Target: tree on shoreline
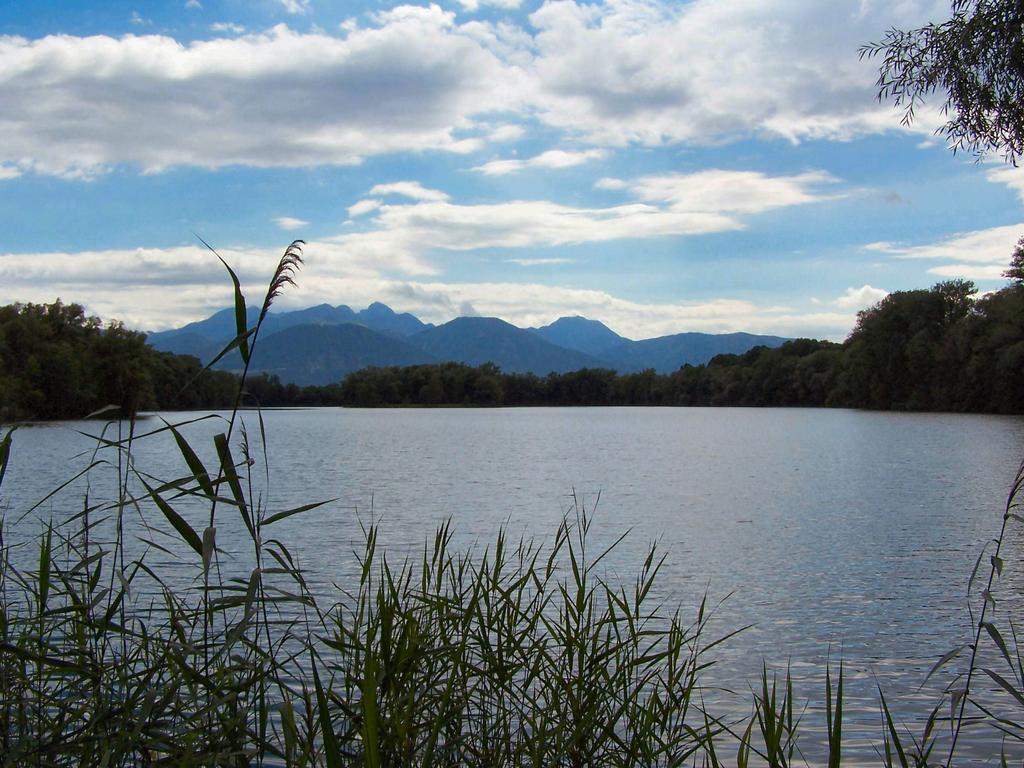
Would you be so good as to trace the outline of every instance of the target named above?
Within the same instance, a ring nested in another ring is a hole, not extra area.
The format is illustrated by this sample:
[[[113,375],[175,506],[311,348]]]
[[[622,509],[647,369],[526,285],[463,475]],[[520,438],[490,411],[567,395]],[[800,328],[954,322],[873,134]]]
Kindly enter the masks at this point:
[[[204,371],[196,358],[158,352],[147,345],[145,335],[115,322],[105,325],[98,317],[88,316],[82,306],[57,301],[43,305],[29,303],[0,306],[0,420],[80,418],[113,404],[126,416],[156,406],[167,408],[212,407],[229,405],[238,378],[225,372]]]

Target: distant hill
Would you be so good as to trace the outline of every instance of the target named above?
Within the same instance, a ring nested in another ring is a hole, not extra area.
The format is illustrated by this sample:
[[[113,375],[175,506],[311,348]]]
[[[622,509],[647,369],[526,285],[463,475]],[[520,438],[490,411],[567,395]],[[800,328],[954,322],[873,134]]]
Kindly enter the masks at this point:
[[[605,361],[607,366],[617,369],[620,373],[653,369],[659,373],[671,373],[686,364],[696,365],[706,363],[719,354],[741,354],[756,346],[778,347],[788,340],[782,337],[741,333],[717,334],[689,332],[636,341],[621,336],[600,322],[577,316],[560,318],[550,325],[531,330],[549,342],[584,353]]]
[[[712,334],[688,332],[638,341],[625,340],[602,351],[602,356],[608,359],[619,372],[633,372],[651,368],[660,373],[671,373],[686,364],[696,365],[706,363],[719,354],[741,354],[757,346],[780,347],[787,339],[775,336],[755,335],[746,333]]]
[[[439,360],[460,362],[472,365],[493,362],[506,372],[519,373],[533,372],[542,375],[552,372],[562,373],[588,367],[609,367],[606,362],[580,352],[551,344],[535,333],[519,328],[497,318],[462,317],[410,337],[409,342],[425,350]]]
[[[623,373],[651,369],[669,374],[686,364],[701,364],[722,353],[741,354],[756,346],[779,347],[785,338],[738,333],[725,334],[683,333],[637,341],[620,336],[601,322],[583,317],[564,317],[540,328],[522,329],[496,318],[462,317],[435,328],[408,313],[399,313],[377,301],[359,312],[347,306],[323,304],[297,311],[271,313],[266,317],[251,370],[277,374],[284,383],[326,384],[363,367],[401,365],[453,361],[475,366],[491,361],[506,372],[561,373],[587,368],[611,368]],[[192,355],[207,363],[235,336],[234,309],[227,309],[178,329],[149,334],[147,341],[158,350]],[[237,351],[216,364],[219,369],[236,370],[242,366]],[[248,315],[250,326],[256,321],[259,310],[250,307]]]
[[[409,313],[396,313],[387,305],[377,302],[358,312],[345,305],[332,306],[326,303],[305,309],[285,312],[269,312],[260,331],[263,339],[289,328],[307,325],[328,325],[357,324],[393,337],[405,337],[434,326],[424,323]],[[224,309],[203,320],[191,323],[181,328],[147,334],[147,341],[157,350],[193,355],[206,362],[221,350],[237,334],[234,309]],[[259,310],[254,307],[248,307],[247,320],[250,327],[257,321]]]
[[[606,350],[623,342],[632,343],[627,339],[614,332],[601,322],[578,316],[560,318],[549,325],[531,330],[549,342],[566,348],[579,351],[597,358],[604,358]]]
[[[187,324],[181,328],[147,334],[147,342],[159,351],[167,351],[179,354],[190,354],[200,358],[204,362],[237,334],[234,308],[228,308],[217,312],[208,318]],[[258,308],[248,307],[247,320],[250,325],[256,322],[259,312]]]
[[[287,328],[260,339],[251,361],[251,370],[276,375],[284,382],[302,385],[322,385],[337,382],[352,372],[369,367],[406,366],[437,362],[433,356],[403,340],[374,331],[358,324],[346,323],[329,325],[300,325]],[[231,370],[241,366],[236,354],[231,361],[219,367]]]
[[[413,315],[409,313],[397,313],[385,304],[378,302],[374,302],[366,309],[356,313],[356,321],[374,330],[391,334],[401,337],[407,337],[433,326],[432,324],[425,324]]]

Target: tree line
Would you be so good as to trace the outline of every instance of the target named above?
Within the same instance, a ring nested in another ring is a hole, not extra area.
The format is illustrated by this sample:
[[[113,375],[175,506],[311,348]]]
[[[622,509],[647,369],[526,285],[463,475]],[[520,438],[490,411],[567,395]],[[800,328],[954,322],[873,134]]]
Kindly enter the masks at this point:
[[[979,297],[973,282],[961,280],[942,281],[929,289],[894,292],[872,307],[859,313],[854,330],[843,344],[799,338],[772,349],[760,346],[740,355],[719,355],[705,365],[687,366],[663,376],[651,370],[621,375],[610,369],[588,369],[544,376],[503,372],[491,363],[476,367],[455,363],[364,369],[332,385],[301,387],[262,373],[248,378],[241,404],[267,406],[553,406],[576,405],[752,406],[819,406],[881,409],[1024,413],[1024,261],[1018,248],[1007,288]],[[127,414],[149,409],[179,410],[231,407],[237,394],[238,376],[227,372],[203,369],[197,358],[156,351],[147,345],[143,334],[87,316],[80,305],[57,302],[48,305],[20,304],[0,307],[0,420],[78,418],[112,404]]]
[[[660,375],[651,370],[620,375],[609,369],[588,369],[544,376],[503,372],[491,364],[474,367],[456,363],[366,369],[349,375],[340,383],[324,387],[299,388],[266,376],[250,383],[249,390],[267,405],[418,406],[453,405],[477,406],[586,405],[765,406],[817,406],[880,409],[1024,413],[1024,273],[1019,255],[1007,275],[1014,279],[1012,285],[979,298],[974,283],[963,280],[942,281],[929,289],[894,292],[858,316],[856,326],[844,344],[800,338],[773,349],[760,346],[740,355],[719,355],[705,365],[685,366],[672,374]]]

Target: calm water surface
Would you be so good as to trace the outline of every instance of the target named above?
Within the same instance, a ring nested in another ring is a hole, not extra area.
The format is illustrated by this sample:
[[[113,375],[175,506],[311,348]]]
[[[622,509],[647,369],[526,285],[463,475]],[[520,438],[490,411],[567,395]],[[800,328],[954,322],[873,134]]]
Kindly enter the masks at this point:
[[[920,715],[931,692],[917,689],[928,667],[971,633],[965,598],[967,580],[984,543],[998,532],[1005,496],[1024,451],[1024,418],[968,415],[875,413],[840,410],[569,408],[562,409],[396,410],[321,409],[265,411],[271,484],[261,490],[271,512],[325,497],[339,499],[324,508],[281,524],[274,533],[288,542],[324,592],[353,578],[361,524],[376,519],[388,553],[415,553],[437,524],[451,517],[461,546],[485,545],[503,523],[511,532],[542,537],[554,531],[577,497],[595,516],[596,539],[609,542],[628,528],[632,531],[609,564],[612,577],[631,578],[652,541],[668,554],[659,598],[692,612],[705,592],[715,601],[727,597],[715,620],[720,631],[754,625],[723,648],[713,678],[743,692],[766,657],[782,669],[790,662],[805,698],[819,697],[826,655],[844,657],[850,690],[851,745],[855,748],[870,734],[857,732],[857,722],[877,724],[876,684],[901,696],[898,707],[908,719]],[[65,423],[19,429],[13,461],[3,492],[9,520],[89,462],[85,452],[94,444],[75,430],[97,431],[98,424]],[[186,474],[171,440],[140,441],[137,465],[162,478]],[[1008,543],[1001,609],[1012,610],[1024,579],[1019,565],[1024,533],[1014,529]],[[33,518],[66,516],[81,506],[81,482],[41,506]],[[205,421],[182,430],[212,464],[212,435],[225,429],[222,421]],[[218,543],[229,550],[246,548],[238,526],[218,521]],[[998,738],[973,736],[975,755],[998,751]],[[255,451],[261,450],[256,417],[248,415],[248,437]],[[27,535],[39,527],[31,517],[11,533]],[[112,483],[94,472],[94,495]],[[174,422],[195,417],[190,414],[162,414]]]

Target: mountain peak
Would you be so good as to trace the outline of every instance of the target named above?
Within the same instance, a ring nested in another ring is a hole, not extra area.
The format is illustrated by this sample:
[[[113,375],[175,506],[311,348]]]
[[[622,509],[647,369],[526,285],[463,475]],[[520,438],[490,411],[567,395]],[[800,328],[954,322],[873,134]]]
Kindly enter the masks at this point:
[[[595,357],[602,357],[608,349],[627,340],[599,321],[586,318],[578,315],[561,317],[549,325],[532,330],[537,334],[549,342],[569,349],[573,349]]]
[[[428,326],[413,315],[408,313],[397,313],[391,308],[381,302],[374,302],[365,309],[355,314],[355,320],[375,330],[398,337],[407,337],[422,330]]]
[[[374,316],[392,316],[397,314],[394,310],[387,305],[379,301],[375,301],[359,314],[362,314]]]

